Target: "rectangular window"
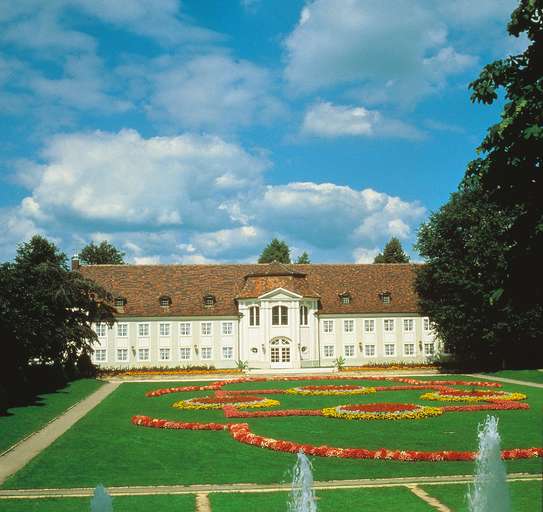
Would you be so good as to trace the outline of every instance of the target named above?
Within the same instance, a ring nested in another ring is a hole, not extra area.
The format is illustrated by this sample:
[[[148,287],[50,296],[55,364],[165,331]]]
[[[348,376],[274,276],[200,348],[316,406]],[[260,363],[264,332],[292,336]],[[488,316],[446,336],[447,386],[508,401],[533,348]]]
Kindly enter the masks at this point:
[[[204,336],[211,336],[212,332],[212,323],[210,322],[202,322],[201,325],[201,335]]]
[[[257,306],[251,306],[249,309],[250,320],[249,325],[252,326],[259,326],[260,324],[260,313],[259,315],[260,308]]]
[[[375,332],[375,320],[373,319],[365,319],[364,322],[364,331],[367,332]]]
[[[181,347],[180,350],[180,360],[190,360],[191,356],[191,348],[189,347]]]
[[[117,324],[117,336],[120,337],[127,337],[128,335],[128,324],[126,323],[121,323]]]
[[[285,306],[274,306],[272,309],[272,325],[279,325],[283,326],[288,325],[288,308]]]
[[[168,323],[160,323],[159,326],[159,335],[165,337],[170,336],[170,324]]]
[[[364,345],[364,355],[367,357],[374,357],[375,355],[375,345]]]
[[[105,323],[98,323],[97,325],[96,323],[95,331],[98,337],[106,337],[107,333],[107,324]]]
[[[107,358],[107,351],[104,349],[98,349],[94,351],[94,358],[95,362],[105,362]]]
[[[404,319],[403,322],[403,328],[404,332],[413,332],[414,326],[414,324],[413,319]]]
[[[138,349],[138,360],[141,361],[149,361],[150,357],[150,350],[147,348],[142,348]]]
[[[341,304],[350,304],[351,300],[351,297],[347,295],[344,295],[340,297],[340,300]]]
[[[179,324],[179,328],[180,336],[190,336],[191,334],[191,323],[189,322],[182,322]]]
[[[208,360],[212,359],[212,347],[202,347],[201,350],[201,359],[204,360]]]
[[[394,330],[394,319],[385,319],[384,322],[384,331],[389,332],[395,331]]]
[[[222,334],[226,336],[229,336],[233,334],[233,323],[231,322],[223,322],[222,325]]]
[[[138,336],[141,337],[149,337],[149,324],[147,323],[141,323],[139,324],[138,325]]]
[[[117,349],[116,353],[117,359],[118,362],[128,361],[128,349]]]
[[[170,348],[160,348],[159,351],[159,360],[163,361],[167,361],[170,360]]]
[[[391,299],[390,295],[386,294],[385,293],[382,297],[382,302],[385,304],[390,304],[391,300]]]
[[[394,356],[395,354],[395,345],[393,344],[385,344],[384,347],[384,352],[385,356]]]
[[[333,333],[334,329],[334,321],[332,320],[323,320],[323,332],[326,333]]]
[[[434,355],[434,343],[432,342],[428,343],[424,343],[424,353],[427,357],[428,356]]]
[[[228,346],[224,346],[223,348],[222,346],[222,359],[225,360],[229,360],[233,359],[233,347]]]
[[[423,317],[423,328],[426,332],[430,331],[430,323],[429,318],[425,317],[424,319]]]
[[[332,345],[324,345],[323,349],[324,357],[325,357],[329,358],[334,357],[335,351],[335,347]]]
[[[308,307],[304,305],[300,307],[300,325],[303,326],[307,326],[308,324]]]
[[[355,355],[355,346],[353,345],[345,345],[344,348],[344,356],[347,357],[354,357]]]
[[[415,345],[413,344],[404,344],[404,355],[407,356],[413,356],[415,353]]]
[[[350,319],[346,320],[344,320],[344,332],[347,333],[353,333],[354,331],[354,320]]]

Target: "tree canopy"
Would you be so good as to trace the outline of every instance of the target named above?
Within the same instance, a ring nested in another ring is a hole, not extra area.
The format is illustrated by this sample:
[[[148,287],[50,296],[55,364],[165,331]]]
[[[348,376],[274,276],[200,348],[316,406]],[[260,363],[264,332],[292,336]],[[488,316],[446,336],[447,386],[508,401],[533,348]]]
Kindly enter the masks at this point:
[[[287,264],[291,263],[290,256],[290,250],[286,242],[280,240],[275,237],[263,250],[258,260],[258,263],[270,263],[274,261]]]
[[[416,285],[422,313],[431,316],[438,334],[453,352],[459,365],[472,368],[529,367],[538,364],[538,352],[543,336],[543,282],[542,278],[543,244],[543,182],[541,174],[543,163],[543,2],[539,0],[521,0],[519,6],[513,13],[507,30],[516,37],[525,32],[530,43],[524,53],[496,61],[484,67],[479,77],[470,85],[473,100],[491,105],[498,97],[499,88],[505,91],[505,101],[500,122],[490,127],[478,150],[480,157],[469,163],[458,192],[420,228],[417,248],[428,264],[418,270]]]
[[[310,264],[311,262],[308,254],[305,250],[300,256],[299,255],[296,261],[296,264]]]
[[[50,242],[39,236],[35,236],[27,243],[20,245],[14,262],[2,264],[0,268],[0,327],[2,335],[3,353],[0,363],[0,390],[8,390],[15,396],[21,392],[35,367],[59,368],[61,372],[74,366],[76,361],[90,353],[92,342],[97,339],[90,323],[98,321],[113,323],[113,308],[106,302],[112,298],[101,288],[78,273],[68,271],[66,257]]]
[[[481,156],[469,164],[464,181],[468,185],[475,182],[488,194],[489,199],[501,207],[512,212],[510,225],[500,235],[500,241],[507,249],[504,256],[507,262],[507,277],[498,287],[496,292],[515,296],[516,300],[543,301],[543,272],[541,264],[543,260],[543,48],[543,2],[539,0],[521,0],[511,17],[508,27],[509,34],[516,37],[525,33],[529,44],[523,53],[498,60],[484,67],[478,78],[470,84],[473,101],[490,104],[497,100],[500,90],[504,92],[506,100],[498,123],[490,127],[478,150]]]
[[[397,237],[392,237],[389,241],[385,246],[383,252],[378,254],[375,258],[374,263],[409,263],[409,258],[404,251],[400,241]]]
[[[84,264],[92,265],[99,264],[125,264],[124,259],[125,253],[116,248],[114,245],[107,241],[102,241],[99,245],[92,242],[84,247],[79,253],[80,261]]]

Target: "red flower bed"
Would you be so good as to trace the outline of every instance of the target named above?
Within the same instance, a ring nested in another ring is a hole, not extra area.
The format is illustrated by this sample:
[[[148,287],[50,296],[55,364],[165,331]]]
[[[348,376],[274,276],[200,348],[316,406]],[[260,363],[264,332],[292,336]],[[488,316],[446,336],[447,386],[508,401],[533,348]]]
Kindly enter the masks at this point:
[[[509,410],[528,409],[530,408],[529,404],[511,401],[507,402],[502,401],[500,402],[497,401],[489,404],[468,405],[456,406],[442,406],[441,409],[445,412],[466,412],[488,410]]]
[[[228,426],[227,424],[213,423],[187,422],[181,422],[155,418],[139,415],[137,416],[133,416],[131,421],[134,425],[155,428],[186,430],[225,430]]]
[[[194,399],[193,398],[194,402],[206,404],[228,404],[232,403],[253,402],[263,400],[259,397],[250,395],[238,395],[234,396],[230,395],[223,395],[221,396],[207,397],[203,397]]]
[[[241,411],[233,406],[224,406],[223,411],[226,418],[246,418],[269,417],[307,416],[322,416],[322,410],[302,409],[289,409],[270,411]]]

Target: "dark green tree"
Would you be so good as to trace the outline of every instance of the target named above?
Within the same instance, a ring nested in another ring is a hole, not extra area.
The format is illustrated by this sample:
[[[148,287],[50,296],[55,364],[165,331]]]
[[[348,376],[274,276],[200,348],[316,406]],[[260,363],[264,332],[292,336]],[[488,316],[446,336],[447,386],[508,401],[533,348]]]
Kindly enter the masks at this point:
[[[521,0],[511,17],[508,27],[509,34],[516,37],[525,33],[529,43],[524,52],[492,63],[484,67],[478,78],[470,85],[473,101],[491,104],[497,100],[500,90],[505,94],[505,101],[499,122],[490,127],[478,151],[482,156],[469,164],[465,179],[466,183],[476,182],[500,208],[509,210],[512,214],[510,224],[500,235],[500,241],[506,250],[505,255],[507,270],[496,291],[497,296],[504,292],[529,307],[530,302],[543,302],[543,190],[543,0]]]
[[[409,263],[409,257],[405,253],[401,244],[398,238],[392,237],[389,241],[385,246],[383,252],[378,254],[374,259],[374,263]]]
[[[124,259],[125,253],[120,251],[113,245],[107,241],[103,241],[98,245],[93,242],[87,245],[80,251],[79,256],[80,259],[83,264],[93,265],[100,264],[125,264]]]
[[[453,354],[458,365],[465,368],[492,368],[536,364],[538,332],[540,328],[543,309],[540,304],[533,304],[529,311],[520,307],[510,298],[497,301],[495,292],[507,271],[507,262],[504,249],[498,238],[508,229],[513,215],[491,202],[481,189],[464,189],[458,192],[420,228],[417,249],[426,260],[426,264],[418,269],[416,283],[422,312],[432,318],[438,335]]]
[[[290,250],[286,242],[278,240],[279,239],[275,238],[264,248],[258,260],[258,263],[270,263],[274,261],[287,264],[291,263],[290,256]]]
[[[297,259],[296,264],[310,264],[311,262],[308,254],[305,250]]]
[[[113,320],[113,309],[107,302],[112,299],[104,290],[78,273],[68,271],[66,257],[50,242],[39,236],[34,236],[29,242],[19,246],[15,262],[0,265],[0,329],[4,352],[0,360],[0,388],[9,391],[11,397],[20,396],[21,392],[32,393],[31,382],[38,368],[46,370],[57,369],[61,373],[65,370],[73,370],[76,362],[91,352],[91,343],[97,339],[90,322],[103,321],[111,324]],[[43,378],[41,385],[55,384]]]

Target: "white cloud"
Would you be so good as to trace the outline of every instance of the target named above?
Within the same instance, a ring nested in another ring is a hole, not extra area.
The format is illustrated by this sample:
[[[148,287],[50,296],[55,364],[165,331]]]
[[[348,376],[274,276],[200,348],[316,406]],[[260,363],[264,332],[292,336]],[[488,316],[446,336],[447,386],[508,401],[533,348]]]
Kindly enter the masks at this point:
[[[369,188],[360,190],[331,183],[297,182],[266,186],[263,174],[269,161],[250,154],[241,147],[217,137],[188,134],[169,137],[144,138],[131,129],[116,133],[79,133],[55,136],[42,151],[42,164],[32,163],[32,179],[26,181],[31,191],[16,210],[6,215],[5,225],[11,226],[9,240],[15,240],[39,229],[53,237],[62,238],[68,252],[78,250],[89,241],[109,240],[127,253],[127,261],[142,262],[164,261],[187,262],[238,261],[254,257],[275,236],[286,240],[293,247],[302,247],[310,253],[312,261],[344,261],[363,258],[360,248],[380,246],[393,235],[411,241],[416,226],[424,217],[426,210],[420,203],[407,201]],[[227,174],[228,180],[218,179]]]
[[[419,130],[399,120],[389,119],[376,110],[369,110],[361,106],[357,107],[340,105],[335,105],[329,102],[319,102],[314,104],[306,111],[301,130],[303,134],[329,138],[345,136],[359,136],[366,137],[383,136],[413,139],[419,139],[424,136]]]
[[[353,250],[353,256],[356,263],[373,263],[374,259],[380,251],[378,248],[370,248],[358,247]]]
[[[157,137],[145,139],[133,130],[123,130],[117,134],[100,132],[54,136],[42,153],[46,163],[42,165],[39,180],[32,190],[31,203],[59,218],[85,222],[92,221],[115,225],[180,226],[209,226],[229,224],[228,214],[219,209],[221,204],[247,192],[248,186],[257,187],[267,162],[251,155],[235,144],[227,143],[218,137],[187,134],[175,137]],[[217,187],[217,180],[226,175],[231,178]]]
[[[155,265],[160,263],[160,256],[144,256],[142,257],[134,257],[134,263],[137,265]]]
[[[387,1],[377,0],[346,0],[339,2],[332,0],[316,0],[304,6],[298,24],[285,41],[286,55],[285,77],[295,91],[309,92],[339,84],[346,84],[353,87],[352,94],[367,102],[378,103],[387,101],[408,104],[440,87],[449,74],[460,72],[473,64],[474,58],[456,50],[447,42],[448,28],[444,20],[431,5],[424,1],[404,0]]]
[[[150,70],[147,66],[140,70],[139,79],[144,75],[149,82],[151,92],[146,108],[147,112],[152,118],[176,127],[226,129],[238,126],[246,126],[256,123],[266,123],[284,114],[285,108],[275,96],[272,89],[272,77],[267,70],[244,60],[235,60],[228,55],[218,54],[209,54],[195,57],[190,60],[164,57],[152,62]],[[134,67],[128,70],[134,75]]]

